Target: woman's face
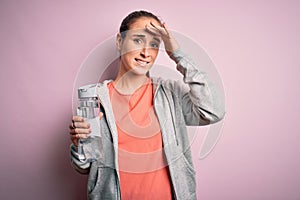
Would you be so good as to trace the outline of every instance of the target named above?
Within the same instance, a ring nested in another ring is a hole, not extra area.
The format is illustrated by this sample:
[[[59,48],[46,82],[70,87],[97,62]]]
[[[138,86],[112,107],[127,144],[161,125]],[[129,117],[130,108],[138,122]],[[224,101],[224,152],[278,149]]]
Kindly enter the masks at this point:
[[[160,42],[161,42],[161,38],[159,35],[155,35],[146,30],[146,25],[150,27],[153,26],[149,23],[151,22],[157,26],[160,26],[158,22],[152,18],[142,17],[137,19],[134,23],[130,25],[130,30],[127,31],[124,39],[119,34],[117,42],[119,49],[121,53],[121,69],[125,73],[130,71],[138,75],[145,75],[149,71],[153,64],[158,54]]]

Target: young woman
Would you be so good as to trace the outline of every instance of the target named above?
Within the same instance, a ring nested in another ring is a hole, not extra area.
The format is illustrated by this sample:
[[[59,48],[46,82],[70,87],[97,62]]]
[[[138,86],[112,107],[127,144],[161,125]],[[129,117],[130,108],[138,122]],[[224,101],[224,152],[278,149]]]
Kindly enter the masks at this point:
[[[88,199],[152,199],[179,199],[186,200],[196,199],[196,191],[195,172],[193,166],[186,127],[188,125],[200,126],[216,122],[222,119],[224,115],[224,106],[214,88],[208,80],[206,74],[199,69],[180,49],[179,45],[168,29],[165,23],[161,22],[157,16],[145,11],[137,11],[130,14],[123,20],[117,38],[117,46],[120,52],[120,63],[118,75],[115,80],[108,80],[99,84],[99,95],[102,111],[100,117],[102,141],[102,157],[95,160],[88,159],[93,153],[99,151],[100,147],[96,142],[85,143],[83,148],[84,160],[79,159],[78,148],[78,140],[87,138],[91,131],[90,126],[82,117],[74,116],[70,128],[70,136],[72,141],[71,150],[71,158],[73,166],[81,173],[89,173],[88,188]],[[158,78],[149,77],[149,71],[156,59],[159,51],[159,46],[162,41],[168,55],[177,65],[177,69],[183,76],[184,83]]]

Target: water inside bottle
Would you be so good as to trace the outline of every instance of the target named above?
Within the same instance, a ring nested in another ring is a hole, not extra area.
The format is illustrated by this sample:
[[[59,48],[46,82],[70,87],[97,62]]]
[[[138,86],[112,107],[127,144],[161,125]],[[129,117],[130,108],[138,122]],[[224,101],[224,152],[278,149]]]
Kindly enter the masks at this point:
[[[91,128],[92,132],[89,134],[87,139],[79,139],[78,149],[78,153],[83,156],[81,156],[81,160],[85,160],[85,154],[90,154],[89,159],[96,160],[100,158],[102,158],[102,142],[101,133],[100,120],[99,116],[100,110],[98,107],[78,107],[77,111],[77,115],[84,117],[85,122],[89,123]],[[83,145],[87,145],[90,147],[87,149],[88,148],[83,148]],[[85,153],[83,149],[85,149]],[[90,148],[91,151],[89,151]]]

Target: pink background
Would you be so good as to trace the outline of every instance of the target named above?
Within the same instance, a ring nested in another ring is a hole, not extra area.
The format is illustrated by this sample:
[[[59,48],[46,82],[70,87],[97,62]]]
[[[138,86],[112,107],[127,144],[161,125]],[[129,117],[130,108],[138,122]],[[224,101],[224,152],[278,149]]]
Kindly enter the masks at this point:
[[[72,113],[72,93],[77,71],[88,54],[96,45],[115,34],[123,17],[130,12],[137,9],[147,9],[162,16],[171,28],[186,34],[204,47],[216,65],[223,80],[226,94],[227,113],[222,131],[222,136],[212,153],[203,160],[196,159],[198,153],[193,146],[194,161],[197,172],[197,189],[199,199],[209,200],[230,199],[288,199],[300,199],[299,187],[300,183],[300,125],[299,121],[300,105],[299,73],[300,63],[299,55],[300,51],[300,3],[296,1],[177,1],[142,1],[138,0],[82,1],[49,1],[29,0],[25,1],[3,0],[0,3],[0,71],[1,101],[0,105],[1,123],[0,199],[6,200],[21,199],[60,199],[81,200],[86,198],[86,177],[74,172],[69,163],[69,146],[70,142],[67,129]]]

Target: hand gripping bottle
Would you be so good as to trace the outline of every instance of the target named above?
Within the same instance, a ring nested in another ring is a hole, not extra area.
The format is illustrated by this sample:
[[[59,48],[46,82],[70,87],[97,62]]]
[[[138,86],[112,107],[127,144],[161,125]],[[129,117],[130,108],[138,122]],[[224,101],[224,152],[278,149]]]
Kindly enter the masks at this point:
[[[84,160],[89,159],[89,161],[93,161],[98,159],[102,157],[102,144],[101,131],[99,114],[100,112],[100,100],[98,94],[97,95],[98,86],[96,83],[91,85],[83,86],[78,89],[78,101],[77,115],[84,118],[85,122],[89,123],[92,131],[89,135],[87,139],[79,139],[78,148],[78,152],[80,156],[79,159]]]

